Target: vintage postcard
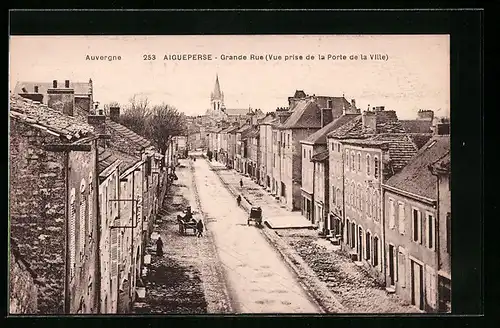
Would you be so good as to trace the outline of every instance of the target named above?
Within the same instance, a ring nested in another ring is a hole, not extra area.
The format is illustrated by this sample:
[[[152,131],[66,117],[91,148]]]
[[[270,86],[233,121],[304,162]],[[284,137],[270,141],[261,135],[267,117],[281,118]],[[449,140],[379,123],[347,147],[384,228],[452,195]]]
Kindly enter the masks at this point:
[[[10,36],[9,73],[10,231],[9,314],[290,314],[357,314],[449,313],[452,309],[451,255],[450,70],[450,35],[318,35]]]

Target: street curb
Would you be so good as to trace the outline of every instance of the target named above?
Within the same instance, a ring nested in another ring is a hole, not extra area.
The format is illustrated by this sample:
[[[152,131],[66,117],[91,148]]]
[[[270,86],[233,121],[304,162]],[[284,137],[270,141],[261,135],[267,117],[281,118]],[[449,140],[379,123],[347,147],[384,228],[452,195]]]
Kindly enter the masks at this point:
[[[230,314],[234,313],[231,298],[228,289],[224,273],[221,267],[221,262],[222,263],[215,245],[213,236],[211,231],[208,230],[207,227],[208,222],[206,213],[202,210],[200,201],[199,194],[194,175],[194,168],[191,162],[189,162],[189,170],[191,171],[192,179],[192,183],[194,191],[195,200],[197,204],[199,212],[203,218],[205,229],[205,235],[217,260],[217,265],[214,266],[219,280],[222,286],[222,292],[224,295],[224,302],[222,308],[219,308],[220,311],[215,313],[220,314]]]
[[[345,313],[349,311],[342,305],[330,290],[325,283],[320,280],[315,273],[303,259],[290,247],[271,229],[264,227],[260,230],[272,247],[276,249],[285,262],[292,270],[298,278],[300,284],[314,303],[321,309],[323,313]],[[221,177],[217,170],[213,170],[221,182],[230,193],[235,197],[238,193],[226,182]],[[248,211],[250,210],[251,204],[245,197],[242,197],[241,207]],[[208,160],[207,162],[212,169],[215,168]]]

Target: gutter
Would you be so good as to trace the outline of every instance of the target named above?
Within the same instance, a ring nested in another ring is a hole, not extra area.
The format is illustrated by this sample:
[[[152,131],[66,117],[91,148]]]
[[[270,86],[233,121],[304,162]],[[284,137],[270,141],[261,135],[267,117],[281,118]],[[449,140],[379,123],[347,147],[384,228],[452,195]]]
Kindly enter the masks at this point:
[[[425,203],[432,206],[436,206],[437,201],[435,200],[409,192],[384,184],[382,184],[382,187],[392,192],[394,192],[400,194],[404,196],[409,197],[414,199]]]

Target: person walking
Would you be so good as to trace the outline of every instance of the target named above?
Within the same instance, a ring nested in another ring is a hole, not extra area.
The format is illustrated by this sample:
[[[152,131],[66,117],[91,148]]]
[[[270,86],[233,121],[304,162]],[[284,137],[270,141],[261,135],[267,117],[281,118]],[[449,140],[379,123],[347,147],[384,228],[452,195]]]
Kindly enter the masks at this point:
[[[241,189],[243,187],[243,183],[241,178],[240,180],[240,185]]]
[[[242,198],[241,199],[241,195],[238,195],[237,199],[236,199],[238,207],[239,206],[240,206]]]
[[[197,237],[202,237],[203,235],[204,226],[201,218],[197,223],[196,225],[197,231]]]
[[[162,256],[163,254],[163,242],[161,238],[162,237],[158,237],[157,241],[156,242],[156,253],[158,256]]]

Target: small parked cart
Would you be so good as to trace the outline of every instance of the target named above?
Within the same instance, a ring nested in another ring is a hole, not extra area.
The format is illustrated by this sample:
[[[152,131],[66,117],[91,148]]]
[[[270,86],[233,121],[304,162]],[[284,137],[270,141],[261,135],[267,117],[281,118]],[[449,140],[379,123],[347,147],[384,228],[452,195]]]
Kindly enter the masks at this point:
[[[190,207],[188,207],[182,214],[177,216],[178,223],[179,227],[179,232],[182,236],[187,234],[187,230],[191,230],[195,236],[197,229],[197,221],[193,218],[193,214]]]
[[[248,219],[247,220],[247,225],[251,224],[250,223],[250,221],[254,221],[258,227],[262,225],[262,211],[261,207],[257,207],[253,206],[255,207],[251,207]]]

